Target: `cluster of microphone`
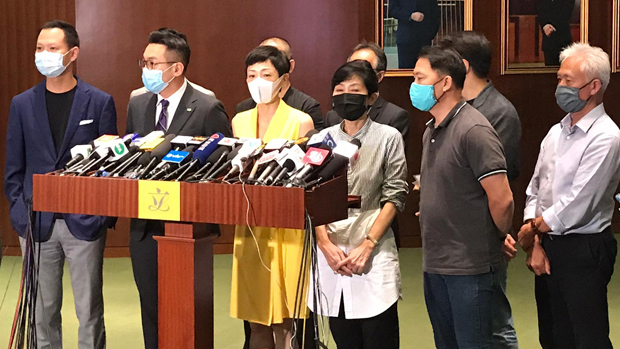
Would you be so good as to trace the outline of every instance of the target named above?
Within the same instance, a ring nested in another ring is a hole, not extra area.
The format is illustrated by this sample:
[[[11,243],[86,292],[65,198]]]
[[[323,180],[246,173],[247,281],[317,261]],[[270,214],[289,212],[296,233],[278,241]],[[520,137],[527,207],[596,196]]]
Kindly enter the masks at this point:
[[[196,182],[224,182],[229,183],[242,182],[247,184],[307,188],[329,180],[343,173],[349,165],[353,165],[357,159],[361,143],[356,138],[349,142],[341,141],[337,144],[328,133],[320,134],[315,130],[311,130],[303,137],[296,140],[276,139],[263,143],[260,139],[224,137],[220,132],[207,137],[178,136],[155,131],[143,137],[136,134],[129,134],[123,137],[104,135],[86,145],[78,145],[71,149],[72,158],[62,170],[58,170],[55,174],[67,176],[111,177],[133,179]]]

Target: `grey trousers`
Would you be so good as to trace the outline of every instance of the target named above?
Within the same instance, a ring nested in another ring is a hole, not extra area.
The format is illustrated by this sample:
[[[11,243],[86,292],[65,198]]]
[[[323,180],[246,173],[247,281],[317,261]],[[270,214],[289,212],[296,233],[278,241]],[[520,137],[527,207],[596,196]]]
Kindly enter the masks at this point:
[[[518,344],[516,332],[513,323],[511,308],[507,295],[507,274],[508,262],[502,258],[502,262],[493,266],[493,278],[494,298],[493,321],[493,340],[495,349],[518,349]]]
[[[75,238],[70,232],[64,220],[56,220],[50,239],[40,244],[36,243],[36,249],[40,253],[39,276],[39,288],[36,309],[36,325],[38,345],[38,349],[62,349],[62,326],[61,311],[63,299],[63,287],[62,283],[65,260],[68,262],[75,303],[76,314],[79,322],[78,339],[78,349],[101,349],[105,348],[104,308],[102,290],[102,281],[103,253],[105,245],[105,233],[96,241],[85,241]],[[22,253],[25,251],[26,239],[20,238]]]

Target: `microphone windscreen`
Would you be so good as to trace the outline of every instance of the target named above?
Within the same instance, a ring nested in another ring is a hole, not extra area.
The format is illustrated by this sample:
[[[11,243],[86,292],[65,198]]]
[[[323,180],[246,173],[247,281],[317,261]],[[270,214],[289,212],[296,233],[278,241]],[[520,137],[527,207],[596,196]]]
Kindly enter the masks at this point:
[[[207,158],[205,163],[209,163],[213,164],[214,163],[223,155],[227,155],[230,151],[231,150],[227,147],[225,146],[217,148],[208,158]]]
[[[288,159],[284,162],[283,166],[287,171],[288,172],[293,171],[291,170],[295,169],[295,163],[292,159]]]
[[[227,157],[227,161],[231,161],[233,159],[238,155],[239,151],[242,147],[243,146],[238,146],[230,152]]]
[[[144,152],[139,158],[137,163],[140,165],[145,166],[147,166],[151,160],[151,152]]]
[[[210,138],[205,142],[195,151],[192,158],[198,160],[201,165],[205,164],[210,156],[218,149],[218,145],[219,141],[223,138],[223,134],[216,134]],[[215,139],[214,136],[218,136]]]
[[[355,145],[359,148],[361,148],[361,141],[359,139],[355,138],[352,138],[354,139],[349,142],[354,145]]]
[[[348,158],[344,157],[345,156],[334,155],[331,161],[321,169],[318,173],[318,177],[323,179],[323,181],[328,180],[335,176],[336,174],[347,166],[348,162]]]
[[[160,143],[157,147],[155,147],[151,153],[151,157],[155,157],[159,160],[161,160],[172,148],[171,140],[175,138],[175,134],[170,134],[165,137],[164,142]]]

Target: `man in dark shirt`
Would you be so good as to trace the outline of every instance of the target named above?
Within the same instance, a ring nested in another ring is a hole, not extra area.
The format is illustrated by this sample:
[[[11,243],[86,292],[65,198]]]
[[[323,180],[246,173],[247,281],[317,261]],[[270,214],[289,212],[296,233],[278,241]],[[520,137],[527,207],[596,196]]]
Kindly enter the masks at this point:
[[[462,94],[466,101],[487,118],[498,134],[504,150],[507,166],[507,175],[510,182],[519,176],[519,150],[521,134],[521,124],[515,108],[500,92],[495,89],[487,77],[490,69],[492,52],[489,41],[482,35],[472,32],[461,32],[445,38],[439,43],[442,48],[455,50],[462,56],[467,72]],[[493,317],[494,344],[496,349],[514,349],[518,348],[517,338],[513,323],[510,304],[507,297],[507,268],[509,259],[503,257],[499,264],[494,265],[493,271],[495,294],[494,298],[495,306]],[[507,241],[513,245],[516,243],[511,235],[507,235]],[[514,257],[514,253],[507,257]]]
[[[402,135],[406,143],[410,122],[408,112],[394,104],[387,101],[380,95],[371,108],[368,114],[373,121],[393,127],[399,130]],[[357,45],[348,59],[349,62],[355,60],[364,60],[368,61],[376,72],[379,83],[384,79],[387,67],[387,59],[385,53],[377,44],[372,43],[363,42]],[[324,127],[329,127],[340,123],[342,120],[335,111],[331,110],[326,114]]]
[[[410,69],[414,67],[419,55],[421,49],[426,46],[430,46],[439,29],[441,18],[441,13],[438,5],[437,0],[390,0],[389,5],[389,16],[398,20],[398,28],[396,32],[396,40],[398,55],[398,64],[400,69]]]
[[[10,204],[10,216],[12,225],[19,235],[22,252],[26,252],[26,238],[28,238],[29,204],[32,198],[32,174],[40,174],[63,168],[71,157],[70,151],[74,146],[88,143],[104,134],[117,134],[116,113],[113,97],[73,76],[74,63],[79,54],[79,38],[74,26],[62,21],[52,21],[45,24],[38,37],[35,56],[35,62],[38,69],[46,78],[42,83],[14,97],[11,104],[7,132],[5,179],[4,184],[5,192]],[[65,259],[68,263],[75,301],[75,310],[79,322],[78,339],[78,349],[103,349],[106,345],[102,288],[102,276],[103,254],[106,237],[106,217],[40,212],[36,212],[31,236],[38,241],[35,258],[39,259],[38,279],[39,283],[36,310],[36,330],[39,348],[62,348],[62,327],[61,310],[63,301],[62,282]]]
[[[424,289],[427,308],[434,332],[436,347],[443,348],[493,347],[492,319],[494,290],[492,268],[501,258],[502,241],[510,230],[513,211],[512,195],[507,178],[505,159],[497,133],[483,115],[463,100],[461,93],[465,79],[466,70],[461,58],[455,51],[434,47],[429,47],[422,50],[414,71],[415,82],[411,86],[410,95],[414,107],[430,112],[433,117],[428,123],[423,138],[420,187],[420,222],[423,246]]]
[[[323,121],[323,117],[319,102],[306,94],[294,88],[291,84],[289,79],[281,88],[280,96],[285,103],[294,108],[304,112],[311,116],[313,120],[315,129],[319,131],[324,128]],[[293,59],[291,46],[285,39],[278,37],[271,37],[262,41],[259,46],[272,46],[284,53],[289,60],[290,64],[290,69],[289,74],[293,73],[295,66],[295,60]],[[235,112],[238,113],[252,109],[257,105],[251,97],[236,105]]]
[[[541,0],[538,9],[538,22],[543,32],[542,49],[544,53],[545,66],[560,66],[560,51],[573,42],[570,25],[570,22],[575,5],[575,0]]]

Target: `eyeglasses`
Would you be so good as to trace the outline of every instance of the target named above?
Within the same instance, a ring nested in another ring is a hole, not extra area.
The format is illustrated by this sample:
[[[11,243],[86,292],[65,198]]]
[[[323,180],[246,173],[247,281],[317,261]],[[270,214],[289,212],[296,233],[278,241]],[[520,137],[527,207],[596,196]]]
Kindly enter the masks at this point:
[[[145,67],[149,70],[155,69],[157,65],[162,64],[171,64],[180,63],[178,62],[157,62],[147,61],[143,59],[138,60],[138,62],[139,68],[143,68]]]

